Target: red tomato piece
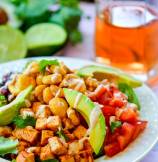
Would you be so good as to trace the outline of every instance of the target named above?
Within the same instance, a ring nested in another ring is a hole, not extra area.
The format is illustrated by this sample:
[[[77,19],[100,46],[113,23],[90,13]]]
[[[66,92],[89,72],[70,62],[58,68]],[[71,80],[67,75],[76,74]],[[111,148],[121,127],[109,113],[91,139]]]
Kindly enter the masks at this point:
[[[133,134],[134,134],[135,127],[131,124],[125,122],[125,124],[124,122],[121,129],[121,133],[120,137],[119,135],[117,139],[121,149],[122,150],[131,142]]]
[[[102,111],[105,117],[106,116],[114,116],[115,114],[115,112],[116,108],[112,106],[107,106],[105,105],[102,109]]]
[[[104,147],[105,154],[110,157],[114,156],[115,155],[121,151],[120,147],[118,142],[114,142],[114,143],[109,144]]]
[[[95,93],[97,98],[98,98],[102,95],[108,91],[106,86],[105,86],[101,84],[96,88],[94,93]]]
[[[112,134],[110,132],[108,135],[106,139],[106,144],[109,144],[117,141],[118,136],[120,135],[119,132],[116,131],[116,132]]]
[[[110,100],[109,104],[110,106],[119,107],[123,107],[125,104],[126,103],[122,100],[118,98],[113,98],[115,99]]]
[[[147,127],[147,123],[149,122],[145,121],[137,121],[135,125],[135,129],[134,133],[132,137],[132,140],[135,140],[139,135],[142,131],[145,131],[143,130]]]
[[[98,98],[98,102],[101,104],[105,105],[109,105],[109,103],[112,97],[112,93],[109,91],[106,92]]]
[[[118,118],[122,121],[125,122],[133,123],[137,121],[137,114],[134,110],[130,108],[126,108],[121,114],[122,115]]]

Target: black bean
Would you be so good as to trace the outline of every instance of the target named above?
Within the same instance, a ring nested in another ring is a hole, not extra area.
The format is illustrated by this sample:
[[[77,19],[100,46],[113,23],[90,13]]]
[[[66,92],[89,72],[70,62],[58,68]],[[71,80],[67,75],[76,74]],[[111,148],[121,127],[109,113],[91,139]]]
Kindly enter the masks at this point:
[[[10,93],[7,87],[5,86],[4,86],[0,88],[0,93],[5,96],[7,97]]]

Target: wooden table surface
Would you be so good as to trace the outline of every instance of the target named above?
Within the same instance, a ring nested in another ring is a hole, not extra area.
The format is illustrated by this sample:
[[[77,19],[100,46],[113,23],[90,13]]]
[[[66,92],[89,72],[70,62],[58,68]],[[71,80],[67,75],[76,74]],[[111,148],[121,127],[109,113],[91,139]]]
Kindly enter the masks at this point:
[[[65,56],[74,57],[80,58],[87,59],[95,60],[94,40],[95,21],[95,5],[90,3],[82,3],[81,6],[84,12],[85,12],[81,22],[80,24],[80,28],[83,34],[83,38],[84,38],[82,43],[78,44],[78,45],[73,47],[70,45],[67,46],[64,52],[64,54]],[[158,143],[143,160],[140,161],[142,162],[158,162]],[[154,92],[158,97],[158,84],[151,87]],[[90,19],[85,18],[88,16],[90,16]]]

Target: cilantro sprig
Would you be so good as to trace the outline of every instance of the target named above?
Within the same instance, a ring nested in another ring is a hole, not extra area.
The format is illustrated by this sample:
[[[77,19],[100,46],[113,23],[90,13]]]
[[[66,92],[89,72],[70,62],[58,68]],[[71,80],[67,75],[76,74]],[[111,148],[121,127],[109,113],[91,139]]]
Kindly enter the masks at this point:
[[[61,128],[60,130],[58,130],[56,134],[62,139],[66,141],[66,142],[70,140],[69,139],[63,131]]]
[[[59,66],[60,64],[58,60],[57,59],[53,60],[46,60],[44,59],[39,62],[39,67],[41,72],[45,72],[44,71],[46,67],[51,65],[55,65]]]
[[[119,121],[113,121],[115,122],[111,122],[110,125],[111,132],[114,133],[116,129],[122,126],[122,123]]]
[[[15,117],[13,121],[14,124],[19,128],[25,128],[27,126],[35,126],[36,122],[36,119],[35,118],[31,116],[27,116],[24,118],[21,116],[19,115]]]

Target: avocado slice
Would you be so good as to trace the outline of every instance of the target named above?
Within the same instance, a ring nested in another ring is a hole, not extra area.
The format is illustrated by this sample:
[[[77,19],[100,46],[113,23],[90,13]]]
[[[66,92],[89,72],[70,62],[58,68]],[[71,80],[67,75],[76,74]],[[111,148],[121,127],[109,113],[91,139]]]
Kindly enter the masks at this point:
[[[76,72],[77,74],[78,75],[82,77],[87,77],[89,76],[97,78],[98,80],[109,79],[111,81],[118,83],[125,83],[134,88],[138,87],[142,85],[142,82],[127,74],[118,69],[109,67],[100,66],[92,65],[88,65],[90,66],[86,66],[80,69]]]
[[[32,90],[32,86],[30,86],[24,90],[20,93],[19,94],[14,101],[13,101],[7,105],[0,107],[0,126],[4,126],[10,124],[15,116],[17,115],[20,108],[24,105],[25,101],[25,100]]]
[[[4,155],[9,153],[16,154],[18,152],[17,148],[16,148],[19,143],[18,140],[14,140],[9,138],[6,138],[1,136],[0,139],[0,155]]]
[[[67,101],[71,107],[75,109],[83,116],[86,121],[89,126],[90,124],[90,115],[92,111],[96,106],[87,96],[77,91],[65,88],[64,89],[64,94]],[[90,135],[90,143],[96,155],[99,154],[99,153],[101,149],[105,138],[106,132],[105,118],[104,117],[102,113],[101,113],[99,117],[98,121],[93,129],[91,130]],[[80,95],[80,99],[76,107],[75,106],[75,101],[78,95]]]
[[[16,12],[16,7],[12,4],[10,0],[0,0],[0,6],[1,10],[2,10],[4,11],[6,16],[6,21],[8,21],[4,24],[6,24],[13,27],[18,28],[20,27],[22,23],[21,20],[17,17]],[[4,19],[4,14],[2,15],[0,15],[1,20],[3,17]]]

